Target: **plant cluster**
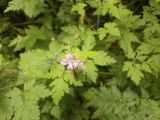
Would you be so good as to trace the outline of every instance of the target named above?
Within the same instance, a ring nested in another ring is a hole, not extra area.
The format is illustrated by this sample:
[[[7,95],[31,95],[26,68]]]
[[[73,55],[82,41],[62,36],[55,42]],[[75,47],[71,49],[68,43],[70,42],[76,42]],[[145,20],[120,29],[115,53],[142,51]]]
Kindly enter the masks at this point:
[[[0,0],[0,120],[160,120],[160,0],[70,0]]]

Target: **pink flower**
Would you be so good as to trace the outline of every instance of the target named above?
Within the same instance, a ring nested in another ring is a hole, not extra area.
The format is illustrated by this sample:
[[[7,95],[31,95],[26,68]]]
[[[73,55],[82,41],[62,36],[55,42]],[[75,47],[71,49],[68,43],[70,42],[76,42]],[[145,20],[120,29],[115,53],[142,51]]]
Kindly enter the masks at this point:
[[[63,65],[68,65],[70,61],[72,61],[74,57],[71,53],[68,53],[66,56],[66,58],[61,60],[60,63]]]
[[[67,65],[67,69],[70,70],[74,70],[78,68],[79,66],[83,65],[84,62],[81,60],[74,60],[74,58],[73,54],[69,53],[68,53],[65,58],[66,59],[62,59],[60,62],[60,64],[65,65]]]
[[[80,66],[83,65],[83,61],[79,60],[75,61],[72,61],[68,64],[67,69],[72,70],[76,69]]]
[[[70,53],[69,52],[66,56],[66,59],[70,60],[74,58],[74,56]]]

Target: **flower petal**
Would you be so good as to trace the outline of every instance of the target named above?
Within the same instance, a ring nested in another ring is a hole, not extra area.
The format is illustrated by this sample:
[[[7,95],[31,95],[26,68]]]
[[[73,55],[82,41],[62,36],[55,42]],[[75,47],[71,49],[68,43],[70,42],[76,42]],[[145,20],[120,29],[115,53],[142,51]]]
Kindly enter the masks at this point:
[[[66,59],[62,59],[60,62],[60,64],[64,65],[68,65],[69,63],[70,62]]]
[[[75,65],[74,61],[72,61],[68,64],[67,69],[72,70],[76,69],[75,68],[75,67],[74,63]]]
[[[68,60],[72,60],[74,56],[72,55],[74,54],[68,53],[66,56],[67,61]]]
[[[85,63],[81,60],[79,60],[75,62],[79,65],[78,66],[84,65],[83,64]]]
[[[72,70],[76,69],[80,66],[83,65],[84,62],[80,60],[76,60],[78,61],[70,61],[67,67],[67,69]]]

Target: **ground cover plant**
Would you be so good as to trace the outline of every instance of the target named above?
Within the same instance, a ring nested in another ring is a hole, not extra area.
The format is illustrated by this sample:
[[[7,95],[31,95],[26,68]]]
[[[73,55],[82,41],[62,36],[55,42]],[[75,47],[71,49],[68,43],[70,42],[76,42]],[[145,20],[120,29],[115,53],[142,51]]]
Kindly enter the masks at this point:
[[[160,120],[160,20],[160,0],[0,0],[0,120]]]

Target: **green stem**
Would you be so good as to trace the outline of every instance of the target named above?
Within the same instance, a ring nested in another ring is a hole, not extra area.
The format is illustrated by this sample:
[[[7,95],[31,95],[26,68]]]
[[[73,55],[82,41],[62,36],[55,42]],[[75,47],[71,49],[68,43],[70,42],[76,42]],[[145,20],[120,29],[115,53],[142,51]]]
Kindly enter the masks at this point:
[[[12,25],[10,27],[15,30],[19,32],[20,33],[21,33],[21,29],[17,28]]]
[[[100,15],[98,15],[97,20],[97,30],[99,27],[100,19]]]
[[[98,15],[97,18],[97,30],[99,28],[100,20],[100,15]],[[101,7],[103,3],[101,0],[99,3],[99,7]]]
[[[7,86],[7,87],[0,88],[0,90],[1,90],[14,87],[22,85],[24,83],[19,83],[19,84]]]
[[[98,74],[104,74],[109,75],[113,75],[113,73],[107,72],[98,72]]]

